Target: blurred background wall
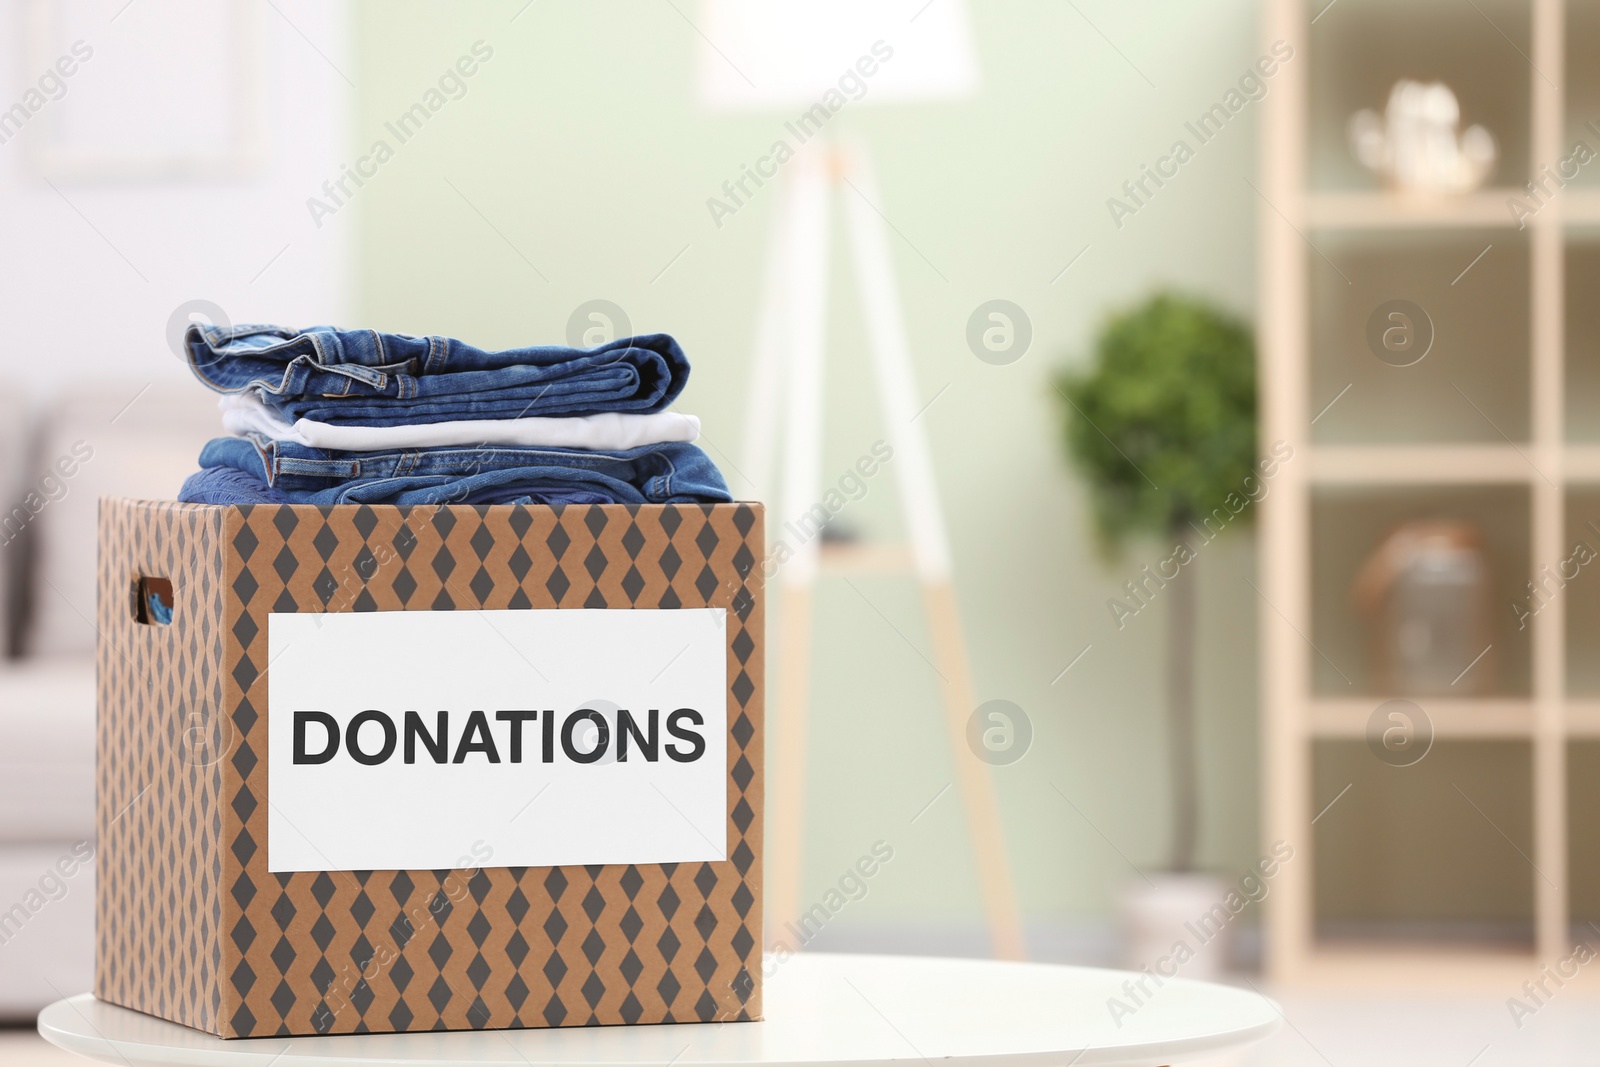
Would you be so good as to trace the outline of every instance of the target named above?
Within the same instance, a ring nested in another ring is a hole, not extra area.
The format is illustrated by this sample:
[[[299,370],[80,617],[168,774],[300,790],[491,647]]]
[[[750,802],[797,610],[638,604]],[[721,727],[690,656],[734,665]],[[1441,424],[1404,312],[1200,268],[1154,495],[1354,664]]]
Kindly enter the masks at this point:
[[[7,913],[0,970],[0,1020],[25,1018],[62,988],[88,986],[94,943],[93,873],[86,865],[41,902],[38,880],[65,856],[83,856],[94,839],[95,534],[97,501],[102,494],[172,497],[204,441],[219,429],[214,400],[199,389],[167,338],[198,301],[235,320],[347,320],[354,286],[351,233],[307,226],[304,199],[344,155],[355,105],[354,88],[327,60],[352,53],[352,14],[344,5],[282,0],[263,4],[15,0],[0,6],[0,424],[0,730],[0,898]]]
[[[94,174],[43,180],[27,155],[45,145],[105,140],[153,150],[220,137],[234,55],[217,53],[217,5],[161,0],[53,4],[43,54],[29,41],[46,5],[8,4],[0,21],[0,84],[22,93],[45,63],[79,37],[95,49],[42,123],[0,146],[6,252],[0,259],[1,377],[41,417],[85,387],[120,391],[138,405],[210,405],[164,342],[169,320],[189,300],[211,300],[234,322],[335,323],[459,336],[484,347],[563,342],[576,307],[598,297],[623,307],[636,330],[675,333],[696,367],[679,409],[703,416],[708,447],[736,483],[761,269],[776,199],[770,186],[718,227],[705,203],[783,133],[777,117],[710,114],[695,100],[698,6],[685,1],[435,3],[250,3],[242,42],[260,61],[259,157],[226,176]],[[1198,293],[1248,315],[1254,292],[1256,115],[1247,108],[1120,226],[1107,209],[1260,54],[1255,3],[1006,2],[970,6],[980,89],[970,101],[877,107],[871,92],[830,120],[830,135],[861,139],[874,157],[931,441],[953,540],[956,577],[979,699],[1011,699],[1031,716],[1036,738],[1025,760],[994,771],[1026,923],[1059,952],[1111,951],[1108,924],[1117,890],[1166,854],[1166,779],[1160,688],[1162,618],[1144,615],[1118,630],[1104,602],[1169,547],[1153,545],[1109,566],[1097,557],[1082,492],[1065,464],[1051,374],[1081,358],[1104,313],[1166,285]],[[951,782],[951,761],[917,593],[908,581],[825,582],[818,595],[804,899],[811,901],[878,838],[894,845],[896,860],[830,927],[822,944],[904,943],[938,931],[940,949],[985,948],[964,819]],[[1199,564],[1203,866],[1235,873],[1257,859],[1255,632],[1252,535],[1239,531],[1208,548]],[[882,435],[844,237],[835,235],[825,472],[841,472]],[[1027,356],[1003,368],[979,362],[964,341],[969,314],[994,297],[1020,304],[1035,331]],[[388,129],[478,42],[493,54],[404,145]],[[881,478],[841,519],[872,536],[898,533],[893,479]],[[326,190],[381,137],[396,149],[363,184],[334,199]]]
[[[15,0],[0,19],[0,77],[6,108],[17,102],[55,60],[79,40],[92,53],[65,82],[65,88],[0,147],[0,200],[5,204],[5,256],[0,257],[0,289],[8,346],[0,373],[42,400],[83,382],[116,378],[186,383],[189,372],[164,343],[168,319],[179,305],[202,297],[225,308],[238,320],[324,321],[349,315],[354,284],[349,236],[338,229],[309,227],[303,201],[344,156],[354,91],[301,36],[310,36],[331,56],[351,49],[349,12],[341,5],[282,0],[258,8],[185,2],[40,4]],[[50,165],[45,178],[40,163],[51,152],[91,157],[80,165]],[[250,150],[226,162],[235,131],[253,128]],[[180,153],[210,158],[161,170],[150,161]],[[226,176],[195,177],[194,166],[228,167]],[[246,63],[260,70],[251,92],[242,85]],[[248,117],[237,123],[230,112],[237,94]]]
[[[1089,949],[1135,865],[1158,868],[1166,852],[1166,778],[1160,692],[1162,617],[1140,617],[1118,632],[1104,603],[1159,549],[1107,566],[1097,559],[1082,495],[1064,462],[1052,372],[1082,357],[1104,311],[1170,284],[1249,313],[1254,290],[1255,124],[1248,111],[1210,142],[1145,207],[1116,226],[1105,202],[1163,153],[1259,54],[1254,3],[1063,4],[1010,0],[970,6],[981,88],[971,101],[876,107],[871,91],[830,120],[829,134],[864,141],[875,159],[922,396],[952,536],[956,575],[979,698],[1011,699],[1031,716],[1036,738],[1026,759],[995,771],[1023,912],[1036,936]],[[503,4],[364,3],[356,10],[352,152],[364,151],[478,40],[494,55],[354,199],[355,309],[361,323],[502,345],[562,339],[572,310],[597,297],[623,307],[637,332],[671,331],[690,353],[695,374],[678,407],[704,417],[707,447],[726,469],[738,464],[762,267],[776,199],[769,185],[718,227],[705,203],[785,132],[777,116],[710,114],[695,99],[698,7],[682,0],[601,5],[513,1]],[[953,775],[917,589],[902,579],[832,579],[820,587],[812,707],[805,902],[813,900],[879,837],[897,854],[864,901],[838,915],[818,944],[897,943],[936,932],[943,945],[985,946],[963,812],[953,790],[911,822]],[[1237,872],[1257,858],[1253,566],[1249,534],[1221,539],[1200,562],[1203,866]],[[882,435],[845,234],[834,234],[825,472],[841,472]],[[1036,332],[1025,358],[1007,367],[984,365],[966,348],[966,319],[981,302],[1000,297],[1024,307]],[[872,536],[897,534],[893,480],[881,478],[840,517]]]

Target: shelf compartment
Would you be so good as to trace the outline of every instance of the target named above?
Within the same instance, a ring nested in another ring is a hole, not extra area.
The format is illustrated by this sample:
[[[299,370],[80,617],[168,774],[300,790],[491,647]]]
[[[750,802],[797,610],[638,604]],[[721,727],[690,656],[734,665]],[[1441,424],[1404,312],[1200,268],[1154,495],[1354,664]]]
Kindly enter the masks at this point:
[[[1389,945],[1439,943],[1486,946],[1513,951],[1532,946],[1535,871],[1527,857],[1533,855],[1532,747],[1518,740],[1439,740],[1421,761],[1406,767],[1392,767],[1376,758],[1363,740],[1324,740],[1313,744],[1311,809],[1322,813],[1313,827],[1315,855],[1313,895],[1316,934],[1319,944]]]
[[[1600,152],[1600,136],[1590,123],[1600,126],[1600,67],[1594,60],[1600,49],[1600,5],[1592,2],[1571,2],[1564,5],[1566,44],[1563,131],[1561,142],[1564,152],[1569,151],[1574,142],[1581,141]],[[1578,168],[1577,176],[1568,189],[1600,186],[1600,157]],[[1556,160],[1539,161],[1555,166]]]
[[[1343,700],[1385,697],[1372,660],[1369,623],[1353,602],[1352,589],[1362,564],[1392,530],[1404,522],[1426,520],[1460,520],[1472,523],[1481,533],[1489,570],[1489,655],[1472,670],[1489,670],[1496,682],[1488,692],[1461,692],[1460,697],[1528,697],[1531,692],[1531,628],[1519,630],[1516,615],[1506,606],[1524,590],[1531,556],[1529,487],[1504,485],[1466,487],[1430,485],[1361,488],[1342,486],[1316,486],[1311,495],[1311,624],[1313,693],[1319,697]],[[1457,697],[1449,692],[1409,698],[1419,700]],[[1460,665],[1468,668],[1470,655]]]
[[[1336,7],[1325,8],[1309,36],[1309,147],[1311,182],[1318,189],[1375,189],[1379,181],[1354,159],[1349,147],[1347,129],[1351,114],[1366,107],[1383,114],[1392,85],[1402,78],[1447,84],[1459,99],[1462,128],[1477,123],[1487,128],[1496,141],[1500,157],[1489,181],[1498,185],[1521,187],[1530,172],[1529,122],[1533,73],[1524,57],[1532,54],[1531,8],[1527,0],[1477,0],[1471,5],[1447,0],[1412,0],[1401,5],[1390,0],[1341,0]]]
[[[1568,742],[1567,748],[1567,790],[1569,913],[1573,926],[1582,932],[1578,935],[1592,942],[1595,934],[1589,923],[1600,925],[1600,737]]]
[[[1600,485],[1568,489],[1565,501],[1561,558],[1545,562],[1537,579],[1544,589],[1539,602],[1563,606],[1566,649],[1566,692],[1573,698],[1600,698],[1600,657],[1593,653],[1600,648],[1600,529]],[[1530,611],[1536,603],[1524,589],[1520,602]],[[1574,703],[1578,718],[1582,718],[1583,703]]]
[[[1565,376],[1564,403],[1567,440],[1577,442],[1600,442],[1600,304],[1593,297],[1600,288],[1600,231],[1585,228],[1568,231],[1565,249],[1565,296],[1564,300]]]
[[[1349,232],[1312,231],[1317,251],[1309,253],[1311,378],[1306,415],[1316,444],[1467,444],[1501,446],[1530,439],[1530,331],[1528,235],[1524,231],[1475,229],[1462,231],[1412,230]],[[1383,305],[1393,300],[1408,300],[1423,309],[1432,326],[1432,345],[1420,360],[1406,367],[1382,361],[1367,342],[1368,322]]]

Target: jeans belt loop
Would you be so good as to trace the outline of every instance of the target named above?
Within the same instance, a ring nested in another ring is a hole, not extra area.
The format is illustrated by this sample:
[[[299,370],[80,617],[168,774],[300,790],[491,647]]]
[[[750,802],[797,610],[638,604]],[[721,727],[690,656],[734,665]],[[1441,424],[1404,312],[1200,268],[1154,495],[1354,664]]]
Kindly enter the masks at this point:
[[[328,371],[371,386],[380,391],[387,387],[388,374],[362,365],[336,364],[324,368]]]

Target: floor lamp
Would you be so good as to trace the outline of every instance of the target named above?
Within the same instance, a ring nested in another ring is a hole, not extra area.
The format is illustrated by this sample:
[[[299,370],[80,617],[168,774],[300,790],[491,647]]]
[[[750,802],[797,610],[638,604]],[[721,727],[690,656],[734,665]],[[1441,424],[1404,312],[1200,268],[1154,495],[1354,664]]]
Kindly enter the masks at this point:
[[[830,266],[831,200],[839,199],[865,315],[877,390],[896,456],[893,463],[910,538],[909,552],[825,553],[817,536],[805,541],[779,571],[774,731],[769,735],[765,885],[769,932],[799,918],[814,584],[830,564],[909,574],[921,587],[943,689],[946,725],[995,956],[1021,959],[1025,947],[990,769],[966,747],[966,722],[976,702],[953,588],[947,539],[928,442],[916,417],[919,403],[882,203],[864,147],[816,137],[783,166],[759,312],[743,471],[762,488],[776,466],[782,467],[781,519],[805,515],[822,496],[826,301]],[[701,96],[717,109],[801,114],[824,96],[874,43],[889,43],[894,56],[875,71],[862,99],[878,103],[969,95],[976,79],[964,8],[955,0],[941,0],[937,10],[881,0],[828,0],[803,4],[764,0],[708,0],[704,13]]]

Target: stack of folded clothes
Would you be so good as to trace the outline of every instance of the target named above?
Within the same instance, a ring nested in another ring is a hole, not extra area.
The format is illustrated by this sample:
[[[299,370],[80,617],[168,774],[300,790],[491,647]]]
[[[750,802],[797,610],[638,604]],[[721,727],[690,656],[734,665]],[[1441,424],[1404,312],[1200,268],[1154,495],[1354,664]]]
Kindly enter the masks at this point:
[[[219,393],[227,437],[211,440],[200,453],[201,470],[187,478],[178,497],[183,502],[218,504],[291,503],[479,504],[716,503],[732,499],[722,475],[695,442],[699,419],[666,410],[686,385],[690,366],[679,345],[667,334],[632,337],[587,350],[553,346],[487,352],[454,340],[315,327],[300,331],[264,325],[228,327],[192,325],[185,335],[187,358],[197,378]]]

